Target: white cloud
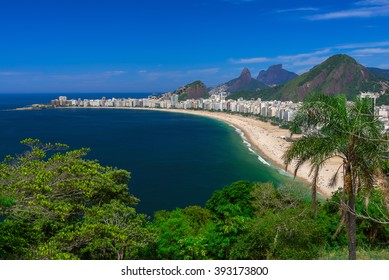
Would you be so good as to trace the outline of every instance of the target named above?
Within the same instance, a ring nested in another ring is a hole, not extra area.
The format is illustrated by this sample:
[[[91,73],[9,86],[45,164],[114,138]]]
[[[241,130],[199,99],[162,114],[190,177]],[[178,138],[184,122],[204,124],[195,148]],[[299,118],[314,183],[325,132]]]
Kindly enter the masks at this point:
[[[14,72],[10,71],[8,72],[0,72],[0,76],[19,76],[29,74],[26,72]]]
[[[322,55],[330,53],[331,49],[327,48],[325,49],[309,53],[304,53],[292,55],[286,55],[278,56],[273,58],[261,57],[248,58],[236,59],[230,59],[229,62],[233,64],[253,64],[267,62],[283,63],[287,63],[296,64],[296,66],[307,65],[319,61],[323,59]]]
[[[266,62],[270,60],[269,58],[263,57],[256,57],[254,58],[250,58],[234,59],[230,59],[229,62],[233,64],[250,64]]]
[[[351,49],[368,48],[372,48],[389,46],[389,41],[384,41],[380,42],[375,42],[359,43],[355,43],[340,45],[333,48],[337,49]]]
[[[389,68],[389,64],[381,64],[376,67],[383,69],[388,69]]]
[[[206,76],[218,73],[221,70],[218,68],[205,68],[203,69],[193,69],[178,71],[150,71],[142,72],[143,77],[148,81],[152,81],[160,79],[167,79],[172,80],[176,79],[197,78],[203,78],[200,76]]]
[[[356,5],[367,6],[371,5],[374,6],[378,5],[379,6],[385,5],[389,5],[389,0],[362,0],[364,1],[359,1],[355,3]]]
[[[352,54],[359,55],[366,55],[383,54],[389,54],[389,49],[383,48],[367,48],[365,49],[360,49],[353,51],[352,50]]]
[[[307,17],[312,20],[328,20],[332,19],[353,18],[367,18],[372,17],[375,13],[369,9],[358,9],[354,10],[350,10],[334,12],[321,14],[311,16]]]
[[[208,68],[204,69],[199,69],[189,70],[186,72],[188,75],[199,74],[213,74],[218,73],[220,69],[218,68]]]
[[[66,74],[55,74],[49,75],[49,77],[54,79],[67,81],[79,81],[86,80],[91,81],[96,80],[98,81],[102,79],[108,79],[113,77],[122,75],[128,73],[127,71],[119,70],[114,70],[110,71],[101,72],[93,73],[86,73]]]
[[[286,62],[300,59],[304,58],[308,58],[316,56],[330,53],[331,49],[327,48],[325,49],[309,53],[305,53],[293,55],[287,56],[280,56],[276,57],[276,60],[283,62]]]
[[[127,71],[119,70],[116,70],[112,71],[107,71],[102,74],[103,76],[108,77],[117,76],[122,75],[127,73]]]
[[[365,0],[354,3],[358,8],[353,7],[349,9],[324,13],[317,14],[313,15],[307,17],[307,19],[315,21],[318,20],[330,20],[334,19],[357,18],[369,18],[376,17],[389,16],[389,1],[381,0]]]
[[[319,64],[326,60],[330,56],[320,56],[318,57],[314,56],[304,59],[300,59],[292,62],[292,67],[309,66],[314,66]]]
[[[320,9],[313,7],[299,7],[301,8],[285,9],[275,11],[278,13],[284,13],[301,12],[317,11]]]
[[[327,59],[333,52],[331,48],[324,48],[326,49],[318,50],[313,52],[296,54],[292,55],[283,55],[275,57],[260,57],[237,59],[228,59],[229,63],[234,64],[260,64],[268,62],[276,64],[280,63],[284,64],[287,69],[294,71],[300,74],[305,72],[320,63]]]
[[[105,72],[106,74],[115,75],[120,75],[128,73],[126,72],[128,71],[119,70],[115,70],[113,71],[109,71]]]
[[[220,0],[224,2],[229,2],[235,4],[242,4],[250,2],[253,2],[257,0]]]
[[[348,44],[336,46],[333,48],[342,50],[351,49],[355,49],[368,48],[387,47],[389,46],[389,41],[384,41],[380,42],[375,42],[357,43]]]

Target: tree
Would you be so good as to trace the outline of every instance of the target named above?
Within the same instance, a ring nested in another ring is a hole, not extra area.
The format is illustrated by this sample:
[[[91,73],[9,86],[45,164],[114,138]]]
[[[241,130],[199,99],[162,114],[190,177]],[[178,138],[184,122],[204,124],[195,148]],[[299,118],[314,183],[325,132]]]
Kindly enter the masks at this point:
[[[136,258],[137,251],[151,239],[151,234],[147,229],[146,216],[137,214],[132,206],[139,200],[129,193],[128,188],[129,172],[110,167],[101,166],[97,161],[83,159],[89,149],[82,149],[65,152],[59,151],[68,147],[64,144],[42,144],[39,140],[27,139],[21,142],[31,148],[21,155],[15,157],[7,156],[0,166],[0,235],[5,243],[0,245],[0,259],[19,258],[60,259],[91,258],[111,259]]]
[[[212,214],[221,219],[226,219],[237,216],[252,217],[254,213],[254,209],[250,202],[252,198],[251,192],[252,192],[254,188],[254,184],[247,181],[239,181],[225,187],[221,190],[215,191],[210,199],[206,202],[206,208],[210,210]]]
[[[209,259],[208,252],[208,241],[206,237],[206,234],[209,228],[213,228],[213,224],[211,221],[211,215],[208,210],[197,206],[190,206],[184,209],[176,209],[170,212],[164,210],[156,212],[153,224],[152,226],[157,234],[155,241],[155,249],[154,258],[163,259],[183,259],[187,260],[204,259]]]
[[[113,200],[110,203],[106,203],[100,206],[96,205],[87,210],[82,220],[77,223],[68,225],[59,231],[45,243],[39,245],[34,251],[32,257],[40,259],[61,259],[65,258],[78,259],[112,260],[137,259],[140,251],[152,240],[153,233],[146,226],[147,220],[145,215],[137,214],[134,208],[127,206],[119,201]]]
[[[57,152],[50,157],[47,153],[51,150],[65,146],[61,145],[41,144],[38,140],[28,139],[21,143],[31,146],[31,150],[15,158],[7,157],[4,163],[0,165],[1,172],[0,177],[0,196],[8,199],[8,204],[2,207],[3,215],[29,221],[42,220],[48,220],[65,221],[83,214],[87,208],[96,205],[100,205],[113,199],[119,199],[125,203],[135,204],[138,200],[128,192],[127,184],[130,176],[129,172],[109,167],[103,167],[97,161],[83,160],[89,150],[85,149],[75,150],[64,153]]]
[[[239,238],[239,236],[247,230],[248,223],[255,215],[255,209],[251,202],[253,198],[252,191],[254,190],[255,184],[245,181],[239,181],[214,192],[212,196],[206,203],[206,207],[211,213],[215,226],[208,236],[210,251],[212,256],[217,259],[231,259],[231,250]]]
[[[307,98],[298,112],[292,124],[292,130],[298,127],[304,127],[309,133],[292,144],[284,154],[284,161],[287,167],[294,160],[296,160],[295,175],[303,163],[310,163],[314,175],[312,190],[313,205],[316,205],[316,183],[320,170],[330,158],[338,157],[342,159],[342,163],[331,180],[331,185],[335,185],[341,169],[343,172],[343,193],[341,202],[342,216],[341,224],[346,223],[349,248],[349,259],[356,259],[356,215],[355,208],[356,196],[364,189],[368,197],[375,184],[376,175],[379,174],[383,155],[387,151],[388,143],[381,131],[381,123],[374,114],[374,108],[372,102],[367,99],[363,100],[357,99],[353,102],[348,102],[344,96],[313,95]],[[316,216],[316,206],[314,211]]]

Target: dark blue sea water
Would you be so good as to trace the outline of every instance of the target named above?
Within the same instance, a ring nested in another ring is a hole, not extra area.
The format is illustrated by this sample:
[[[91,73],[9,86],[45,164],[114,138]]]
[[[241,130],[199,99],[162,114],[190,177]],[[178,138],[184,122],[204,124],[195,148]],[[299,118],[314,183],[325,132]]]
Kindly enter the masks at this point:
[[[142,200],[137,207],[139,212],[150,214],[157,210],[165,209],[169,210],[190,205],[203,205],[213,192],[237,180],[245,180],[265,182],[272,181],[277,185],[289,180],[276,169],[260,162],[257,155],[248,149],[234,128],[221,122],[207,118],[171,112],[160,112],[136,110],[82,109],[68,109],[25,111],[11,111],[5,110],[35,103],[48,103],[52,99],[57,98],[59,94],[0,94],[0,157],[10,154],[21,153],[25,148],[18,143],[24,138],[38,138],[44,142],[59,142],[68,144],[73,148],[90,147],[91,151],[87,158],[98,160],[102,164],[125,169],[131,172],[129,191]],[[101,98],[102,94],[67,94],[68,98]],[[148,94],[103,94],[107,97],[144,97]]]

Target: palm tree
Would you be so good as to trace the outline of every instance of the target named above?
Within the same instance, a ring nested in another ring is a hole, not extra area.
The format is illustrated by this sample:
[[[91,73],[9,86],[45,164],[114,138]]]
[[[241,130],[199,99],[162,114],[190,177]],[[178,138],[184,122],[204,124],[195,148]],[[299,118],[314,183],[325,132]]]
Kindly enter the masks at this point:
[[[348,236],[349,259],[356,259],[356,224],[355,199],[361,189],[372,190],[377,173],[380,169],[382,156],[388,148],[388,143],[381,132],[381,124],[374,114],[374,107],[370,99],[358,99],[348,103],[345,96],[314,95],[309,97],[303,104],[292,123],[292,128],[301,127],[307,130],[307,135],[300,138],[290,146],[283,156],[286,167],[294,160],[296,161],[295,170],[295,176],[302,164],[307,163],[311,165],[311,173],[314,172],[312,187],[312,198],[315,217],[317,212],[316,203],[316,183],[320,170],[330,158],[336,157],[341,158],[342,162],[330,181],[330,187],[335,185],[342,169],[343,173],[343,192],[341,204],[342,214],[342,221],[346,221],[346,228]]]

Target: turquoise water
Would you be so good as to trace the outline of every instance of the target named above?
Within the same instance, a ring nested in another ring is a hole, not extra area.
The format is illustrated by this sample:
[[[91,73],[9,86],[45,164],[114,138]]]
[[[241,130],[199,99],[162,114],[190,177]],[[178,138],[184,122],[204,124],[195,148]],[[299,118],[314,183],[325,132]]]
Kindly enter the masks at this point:
[[[142,200],[137,207],[138,211],[152,215],[154,211],[192,205],[203,205],[213,192],[237,180],[246,180],[262,182],[272,181],[279,186],[290,178],[280,174],[280,171],[261,162],[256,154],[251,151],[234,128],[224,123],[208,118],[171,112],[131,110],[83,109],[60,109],[56,110],[24,111],[0,111],[0,156],[22,152],[23,148],[18,141],[29,137],[40,139],[44,142],[59,142],[68,144],[73,148],[90,147],[91,151],[87,158],[97,159],[100,163],[128,170],[132,173],[129,185],[130,192]],[[6,98],[0,94],[0,108],[4,109],[31,103],[46,102],[57,96],[41,95],[29,99],[14,95]],[[100,99],[100,95],[94,97]]]

